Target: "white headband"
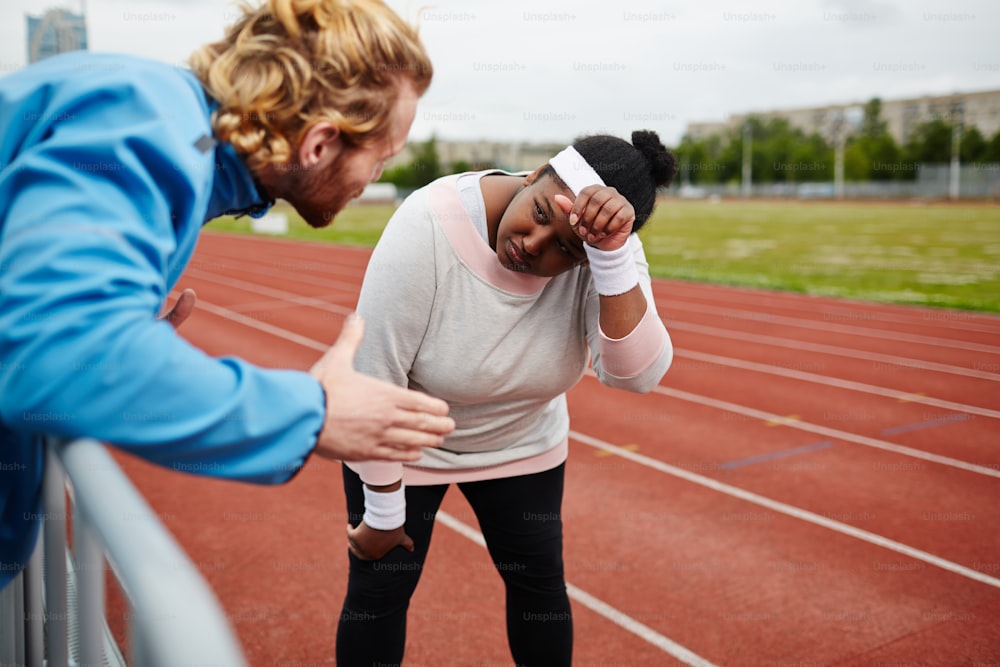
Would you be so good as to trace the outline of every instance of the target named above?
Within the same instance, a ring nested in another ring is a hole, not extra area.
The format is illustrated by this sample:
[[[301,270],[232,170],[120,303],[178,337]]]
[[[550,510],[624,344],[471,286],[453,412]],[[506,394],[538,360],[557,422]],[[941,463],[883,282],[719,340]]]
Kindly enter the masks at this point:
[[[606,185],[601,178],[585,159],[578,152],[574,147],[569,146],[550,159],[549,163],[561,180],[568,186],[575,196],[579,195],[580,191],[586,187],[595,184],[602,186]]]

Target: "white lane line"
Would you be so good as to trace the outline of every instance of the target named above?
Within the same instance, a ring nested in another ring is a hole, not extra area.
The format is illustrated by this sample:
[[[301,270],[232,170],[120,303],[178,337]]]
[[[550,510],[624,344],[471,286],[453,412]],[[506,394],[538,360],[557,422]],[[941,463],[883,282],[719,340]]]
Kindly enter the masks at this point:
[[[955,459],[877,439],[794,419],[760,410],[660,385],[654,388],[652,392],[705,406],[742,415],[766,422],[777,423],[791,428],[894,453],[943,465],[991,477],[1000,478],[1000,470]],[[587,375],[598,381],[592,370],[587,370]]]
[[[845,322],[873,322],[900,325],[907,328],[918,327],[930,327],[955,330],[965,333],[970,331],[989,334],[1000,334],[1000,317],[995,313],[980,311],[970,311],[883,302],[854,300],[842,306],[836,305],[834,300],[845,301],[839,297],[818,296],[824,301],[817,303],[812,295],[788,292],[769,293],[765,295],[747,292],[738,287],[720,287],[709,284],[699,287],[686,282],[681,286],[654,278],[654,288],[658,296],[673,303],[710,302],[723,307],[737,305],[741,307],[754,307],[769,311],[774,309],[822,315],[824,321]],[[902,313],[911,308],[909,317]],[[808,310],[802,311],[803,305]]]
[[[890,368],[902,367],[933,371],[1000,382],[1000,373],[902,357],[823,344],[812,343],[758,334],[754,334],[672,320],[664,323],[670,329],[684,330],[714,336],[798,350],[864,360],[885,364]],[[186,274],[191,277],[266,295],[273,295],[277,299],[287,299],[299,305],[305,305],[346,314],[349,310],[318,298],[304,297],[295,293],[264,286],[258,283],[229,277],[201,269],[189,269]],[[286,278],[306,283],[311,281],[286,274],[279,274]],[[337,282],[329,286],[344,291],[344,283]],[[250,273],[261,273],[253,268],[248,268]],[[250,308],[241,306],[238,311],[245,311]],[[361,289],[359,284],[353,290]]]
[[[761,322],[771,325],[789,326],[873,338],[886,339],[896,342],[905,342],[994,354],[1000,354],[1000,346],[989,345],[916,334],[910,334],[903,331],[882,330],[830,322],[821,322],[771,314],[764,312],[758,312],[698,304],[673,302],[667,303],[663,300],[656,300],[657,307],[663,312],[683,310],[723,316],[735,320]]]
[[[1000,319],[990,313],[926,308],[922,317],[908,318],[878,310],[873,321],[899,324],[905,326],[932,326],[956,329],[964,333],[971,330],[983,333],[1000,333]],[[369,249],[321,242],[246,235],[239,235],[240,239],[265,245],[272,244],[295,248],[329,246],[339,252],[346,250],[352,252],[359,251],[366,263]],[[805,303],[810,297],[789,292],[776,296],[758,294],[751,288],[732,287],[728,291],[740,291],[740,304],[746,305],[745,296],[755,296],[763,309],[772,304],[784,309],[793,309],[798,306],[797,297]],[[829,317],[832,323],[857,316],[858,309],[830,304],[824,306],[823,315]],[[707,284],[692,298],[729,305],[730,299],[719,295],[722,288]],[[322,265],[317,261],[312,263],[322,271],[352,277],[364,272],[363,264],[356,270],[344,271],[339,264]],[[691,302],[674,300],[667,295],[656,300],[662,302],[669,300],[671,309],[691,309]],[[652,278],[659,290],[673,290],[675,281],[669,279]],[[244,256],[228,254],[217,250],[203,250],[203,256],[219,255],[226,259],[242,260]],[[811,322],[813,326],[826,330],[828,323],[785,317],[789,320]],[[696,305],[729,313],[736,312],[731,307]],[[737,311],[749,314],[745,318],[760,320],[763,315],[755,311]],[[892,303],[872,302],[873,307],[907,306]],[[225,232],[216,232],[209,228],[210,235],[218,238],[232,235]],[[997,327],[990,327],[990,320],[997,321]],[[888,334],[889,338],[896,339],[896,334]],[[865,332],[872,329],[855,327]],[[781,316],[767,315],[768,319]],[[859,302],[861,308],[867,304]]]
[[[988,476],[1000,478],[1000,471],[962,461],[851,433],[787,418],[783,416],[658,385],[653,392],[726,411],[733,412],[764,421],[773,421],[796,429],[819,434],[824,436],[867,446]],[[331,346],[288,330],[255,319],[199,299],[197,307],[224,318],[324,353]],[[588,370],[586,374],[596,380],[593,370]]]
[[[200,270],[193,270],[186,273],[190,277],[266,296],[279,301],[286,301],[294,305],[303,305],[344,315],[351,313],[352,309],[337,305],[318,297],[311,297],[239,279],[235,279],[213,273]],[[245,305],[240,307],[241,311],[246,309]]]
[[[199,298],[195,307],[229,320],[258,330],[320,352],[325,352],[332,344],[324,344],[286,329],[269,324],[252,318],[224,307],[212,304]]]
[[[674,466],[572,430],[569,437],[581,443],[630,460],[644,466],[716,491],[828,529],[918,560],[977,582],[1000,589],[1000,580],[986,574],[913,547],[797,507],[756,494]]]
[[[238,305],[231,305],[229,308],[235,312],[246,313],[255,313],[260,311],[264,311],[268,312],[293,308],[304,305],[309,306],[309,303],[301,303],[287,299],[269,299],[269,300],[246,303],[242,303]]]
[[[975,581],[1000,589],[1000,580],[926,552],[808,511],[743,490],[618,447],[572,430],[569,435],[579,442],[623,457],[658,471],[701,485],[705,487],[773,510],[927,563]],[[687,664],[699,667],[715,667],[686,648],[567,583],[568,592],[572,598]],[[290,331],[261,322],[216,305],[199,301],[200,307],[217,315],[318,351],[325,351],[328,346]],[[486,545],[480,534],[442,511],[437,515],[442,522],[480,544]],[[766,419],[778,417],[747,408],[747,412]],[[1000,477],[997,471],[984,468],[985,473]],[[798,427],[802,423],[788,422],[789,426]],[[688,393],[686,400],[700,398]]]
[[[872,394],[895,399],[904,399],[910,402],[923,404],[959,412],[968,413],[1000,420],[1000,411],[945,400],[838,378],[787,368],[687,350],[677,350],[674,355],[700,361],[803,381],[858,392]]]
[[[276,277],[314,286],[322,286],[352,294],[356,297],[360,290],[363,273],[357,278],[357,282],[348,282],[326,277],[319,277],[314,274],[303,273],[309,268],[301,268],[297,270],[293,264],[281,269],[282,265],[279,261],[271,267],[251,264],[233,267],[229,270],[236,270],[261,276],[265,280],[269,277]],[[204,268],[195,268],[192,270],[204,271]],[[349,277],[354,277],[353,272]],[[302,264],[308,265],[308,261]]]
[[[328,250],[342,255],[346,253],[350,255],[357,254],[360,261],[358,269],[362,272],[372,249],[366,247],[315,240],[267,235],[248,234],[213,230],[210,223],[201,234],[213,237],[217,241],[250,241],[260,244],[273,244],[283,246],[280,250]],[[236,258],[241,262],[246,259],[245,254],[232,254],[225,252],[233,244],[227,243],[227,247],[207,248],[198,248],[202,256],[220,255],[229,258]],[[297,258],[301,256],[298,252],[291,257]]]
[[[940,372],[995,381],[1000,381],[1000,374],[978,369],[970,369],[958,366],[866,351],[823,344],[806,342],[759,334],[755,334],[671,320],[664,319],[665,327],[671,329],[700,333],[705,335],[790,349],[870,361],[885,364],[890,368],[903,367]]]
[[[567,582],[567,590],[569,597],[610,621],[648,642],[687,665],[702,667],[713,667],[713,664],[684,647],[594,596]],[[487,547],[482,533],[442,510],[437,512],[436,520],[482,547]]]
[[[905,367],[934,371],[1000,382],[1000,374],[982,370],[924,361],[821,344],[810,343],[757,334],[753,334],[670,320],[664,324],[670,328],[739,340],[743,342],[753,342],[793,349],[867,360],[887,364],[890,368]],[[271,296],[276,299],[286,299],[296,304],[310,306],[346,315],[350,310],[319,298],[302,296],[295,293],[277,289],[241,279],[236,279],[201,269],[189,269],[187,273],[191,277]],[[283,278],[297,280],[295,276],[282,273]],[[336,282],[335,288],[343,290],[343,283]],[[242,312],[250,309],[242,306],[237,311]],[[249,268],[250,273],[260,273],[253,268]],[[309,282],[303,279],[299,282]],[[355,289],[361,289],[359,284]]]
[[[869,303],[857,302],[860,308],[824,302],[822,313],[833,321],[855,319],[860,309],[871,304],[875,313],[872,321],[899,324],[905,326],[932,326],[958,330],[962,332],[1000,333],[1000,318],[991,313],[930,308],[921,308],[922,316],[909,318],[885,311],[885,307],[908,308],[905,304],[874,302]],[[721,287],[709,284],[698,286],[685,283],[684,288],[689,292],[697,292],[689,298],[721,304],[731,304],[730,294],[738,292],[738,302],[745,307],[748,297],[754,297],[754,304],[766,309],[773,306],[783,309],[795,309],[804,303],[809,303],[812,296],[788,292],[777,294],[762,293],[750,287]],[[241,234],[238,238],[265,245],[271,244],[297,248],[327,246],[338,252],[357,252],[367,263],[367,253],[371,249],[332,243]],[[672,304],[683,304],[689,301],[678,301],[669,293],[676,291],[676,281],[671,279],[653,278],[654,289],[660,292],[667,292],[660,301],[667,299]],[[244,259],[243,255],[232,255],[213,249],[201,251],[203,256],[220,255],[227,259]],[[322,268],[340,275],[355,276],[355,272],[344,272],[338,263]],[[216,232],[209,227],[205,230],[213,237],[232,237],[228,232]],[[364,264],[356,271],[364,273]]]

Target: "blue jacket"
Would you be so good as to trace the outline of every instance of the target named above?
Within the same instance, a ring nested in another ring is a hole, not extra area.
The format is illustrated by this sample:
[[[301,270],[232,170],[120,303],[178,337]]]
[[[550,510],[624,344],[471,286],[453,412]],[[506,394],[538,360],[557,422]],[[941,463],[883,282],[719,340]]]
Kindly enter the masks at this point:
[[[234,358],[211,358],[188,343],[156,316],[191,257],[203,223],[219,215],[262,212],[268,208],[245,165],[230,147],[213,141],[209,118],[214,104],[191,73],[169,65],[128,56],[78,53],[51,58],[0,79],[0,589],[19,572],[32,550],[39,524],[43,460],[40,435],[89,436],[108,442],[139,457],[176,470],[263,484],[285,483],[300,468],[314,446],[325,415],[323,388],[305,372],[261,369]]]

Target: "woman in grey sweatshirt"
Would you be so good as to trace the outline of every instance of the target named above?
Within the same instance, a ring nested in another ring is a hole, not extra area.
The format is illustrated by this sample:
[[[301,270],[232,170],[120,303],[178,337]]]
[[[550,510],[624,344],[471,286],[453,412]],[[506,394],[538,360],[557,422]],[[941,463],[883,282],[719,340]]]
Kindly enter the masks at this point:
[[[646,393],[658,384],[672,361],[672,344],[654,305],[648,266],[637,232],[653,212],[657,187],[668,185],[676,172],[675,160],[652,131],[636,131],[629,142],[606,134],[583,138],[528,175],[489,170],[443,177],[408,197],[389,221],[368,265],[357,308],[368,328],[354,360],[358,371],[446,400],[457,426],[440,448],[428,450],[413,464],[370,462],[344,464],[344,479],[349,515],[350,576],[337,636],[338,665],[400,664],[404,651],[406,611],[426,557],[435,515],[450,484],[455,483],[471,504],[506,590],[508,640],[517,665],[569,666],[572,652],[572,621],[563,573],[561,503],[569,427],[566,392],[580,380],[589,363],[603,385]]]

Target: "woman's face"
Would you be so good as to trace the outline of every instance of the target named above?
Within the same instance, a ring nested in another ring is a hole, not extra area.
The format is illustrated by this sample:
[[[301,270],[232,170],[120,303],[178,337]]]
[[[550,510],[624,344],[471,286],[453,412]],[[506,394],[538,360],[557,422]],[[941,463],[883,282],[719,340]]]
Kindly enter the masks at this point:
[[[518,191],[505,210],[498,225],[496,239],[496,253],[501,264],[507,269],[545,277],[555,276],[587,261],[582,241],[568,223],[568,214],[555,202],[555,195],[560,194],[573,201],[574,197],[571,191],[562,185],[548,174],[541,176],[541,168],[526,177],[524,186]]]

